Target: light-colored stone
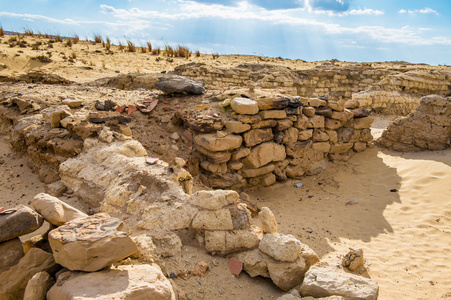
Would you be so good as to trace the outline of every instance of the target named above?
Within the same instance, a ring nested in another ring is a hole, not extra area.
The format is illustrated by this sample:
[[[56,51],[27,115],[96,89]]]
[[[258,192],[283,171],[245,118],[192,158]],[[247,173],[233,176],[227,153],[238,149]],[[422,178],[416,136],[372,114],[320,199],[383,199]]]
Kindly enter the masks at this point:
[[[367,147],[367,143],[363,142],[355,142],[353,147],[354,151],[359,152],[360,152],[364,151]]]
[[[315,142],[324,142],[329,140],[329,136],[325,131],[317,129],[315,129],[313,133],[312,140]]]
[[[176,300],[176,294],[170,282],[164,275],[158,265],[154,264],[150,265],[147,264],[143,265],[122,265],[115,268],[111,268],[92,273],[76,272],[65,272],[60,275],[56,283],[50,290],[47,295],[47,300],[55,300],[96,299],[100,300],[121,299],[131,299]]]
[[[224,163],[230,160],[231,156],[231,154],[229,151],[225,151],[215,152],[208,150],[196,144],[195,144],[194,148],[200,153],[206,156],[210,162],[215,163]]]
[[[42,224],[44,220],[40,215],[30,208],[22,205],[15,208],[7,209],[0,213],[0,243],[32,232],[39,228]]]
[[[330,142],[316,142],[312,144],[312,149],[316,151],[327,153],[330,150],[331,146],[329,143]]]
[[[312,138],[313,136],[313,129],[309,129],[307,130],[303,130],[299,131],[298,140],[301,141],[305,141]]]
[[[286,158],[285,146],[277,144],[273,142],[267,142],[252,148],[250,154],[242,161],[246,166],[250,168],[258,168],[267,164],[271,162],[282,161]]]
[[[352,271],[354,271],[358,268],[363,265],[364,262],[363,251],[362,249],[350,249],[350,251],[343,257],[342,261],[342,265]]]
[[[200,164],[200,165],[203,169],[213,173],[219,173],[223,174],[227,172],[227,164],[225,163],[218,164],[207,162],[209,161],[202,161]]]
[[[138,259],[145,262],[150,263],[154,262],[158,257],[156,247],[151,237],[145,234],[141,234],[141,235],[133,237],[132,238],[133,242],[135,243],[137,247],[137,251],[133,254],[130,256],[133,258]]]
[[[268,173],[263,175],[255,177],[249,179],[249,184],[252,185],[260,186],[264,187],[269,186],[275,183],[277,179],[274,173]]]
[[[259,114],[263,119],[282,119],[286,118],[287,115],[285,111],[283,110],[262,110],[264,111],[260,111]]]
[[[46,300],[46,295],[48,291],[54,285],[55,281],[48,273],[44,271],[45,272],[40,272],[35,274],[28,282],[25,289],[24,296],[23,300]]]
[[[242,162],[234,161],[227,163],[228,168],[233,171],[237,171],[241,169],[245,165]]]
[[[341,103],[337,102],[330,101],[329,100],[328,105],[332,110],[340,112],[344,110],[344,106]]]
[[[269,233],[264,235],[262,241],[260,242],[259,249],[264,253],[272,257],[277,260],[287,262],[292,262],[298,258],[302,250],[301,246],[301,242],[292,235],[291,234],[285,235],[277,233]]]
[[[247,132],[243,134],[243,136],[246,147],[252,147],[261,143],[269,141],[273,139],[274,137],[271,127],[267,129],[254,129]]]
[[[45,120],[50,123],[50,125],[54,128],[60,127],[60,121],[65,118],[68,117],[72,117],[72,115],[69,106],[65,105],[58,105],[60,106],[55,106],[47,108],[41,111],[41,113],[44,119]]]
[[[297,121],[293,123],[293,126],[298,129],[300,130],[304,130],[307,129],[307,128],[309,121],[308,117],[305,115],[300,115],[297,117]]]
[[[313,107],[320,107],[325,106],[327,105],[327,101],[316,98],[310,98],[309,101],[309,105]]]
[[[32,204],[36,211],[42,215],[46,221],[56,226],[60,226],[67,222],[77,218],[83,218],[88,217],[88,215],[67,204],[63,202],[57,198],[45,193],[40,193],[32,199]]]
[[[270,277],[267,266],[259,249],[254,249],[252,250],[238,253],[234,256],[240,261],[243,262],[243,270],[245,271],[252,277],[260,276],[269,278]]]
[[[277,126],[277,121],[273,119],[266,119],[268,120],[263,120],[256,123],[252,124],[252,129],[268,128],[272,128]]]
[[[15,238],[10,240],[0,243],[0,273],[7,271],[11,267],[17,264],[24,254],[22,243],[19,238]]]
[[[324,128],[325,124],[325,120],[324,116],[316,115],[314,116],[309,118],[307,126],[307,128],[316,128],[321,129],[319,128]]]
[[[49,241],[57,263],[71,270],[78,270],[90,272],[97,271],[110,265],[114,262],[118,261],[134,253],[137,249],[136,245],[127,233],[118,231],[123,227],[122,221],[118,219],[109,217],[106,213],[100,213],[86,218],[79,218],[68,222],[49,233]]]
[[[235,161],[245,157],[249,155],[251,151],[249,148],[248,148],[243,147],[238,149],[234,152],[233,153],[231,158]]]
[[[303,107],[302,111],[304,115],[308,117],[312,117],[315,116],[315,109],[312,107]]]
[[[350,99],[345,102],[344,107],[347,109],[354,109],[360,107],[360,102],[358,100]]]
[[[259,168],[253,169],[243,168],[241,171],[241,175],[246,178],[252,178],[266,174],[271,172],[275,170],[275,168],[274,164],[270,164]]]
[[[353,274],[347,273],[342,270],[335,267],[323,264],[316,264],[307,271],[303,282],[300,291],[303,296],[324,297],[335,295],[342,296],[346,299],[365,300],[373,300],[377,299],[379,287],[375,282],[369,279],[359,276]]]
[[[270,277],[274,284],[284,291],[288,291],[301,283],[307,270],[305,262],[301,257],[299,257],[293,261],[290,262],[278,261],[266,255],[263,255],[265,263],[266,263]]]
[[[37,248],[31,249],[22,257],[17,265],[13,266],[8,270],[0,274],[0,299],[22,299],[24,294],[25,289],[28,282],[35,274],[44,271],[52,273],[57,270],[57,266],[53,258],[52,254]]]
[[[247,131],[251,129],[251,125],[247,124],[237,121],[226,121],[224,124],[228,131],[234,133],[241,133]]]
[[[335,119],[326,118],[325,121],[325,128],[328,129],[332,130],[336,130],[342,126],[342,124],[339,120]]]
[[[251,228],[244,230],[222,231],[205,231],[205,249],[209,252],[214,252],[223,255],[241,250],[247,250],[257,248],[262,236],[261,230],[257,227],[251,225]]]
[[[242,137],[238,135],[229,135],[222,138],[218,138],[216,134],[203,134],[195,136],[194,140],[196,144],[210,151],[214,152],[232,150],[240,147],[242,142]]]
[[[78,99],[68,98],[62,101],[63,104],[68,106],[70,108],[76,108],[80,107],[83,103],[83,101]]]
[[[258,105],[256,101],[246,98],[242,98],[236,97],[238,98],[234,98],[231,102],[231,107],[236,113],[241,114],[252,115],[258,113],[259,111]]]
[[[220,210],[212,211],[208,210],[200,211],[198,213],[194,218],[192,222],[192,228],[199,230],[233,230],[233,224],[231,215],[229,209],[218,209]]]
[[[330,150],[328,151],[331,153],[344,153],[351,149],[352,148],[354,144],[352,143],[337,143],[332,145]]]
[[[271,210],[267,207],[262,207],[260,213],[259,211],[259,215],[262,225],[262,229],[263,233],[273,233],[277,232],[277,223],[274,215]]]
[[[239,197],[238,193],[232,190],[216,190],[212,191],[202,190],[195,193],[188,198],[188,202],[192,205],[198,206],[204,209],[215,211],[220,209],[231,204],[237,204]]]
[[[290,127],[284,131],[283,144],[287,145],[288,144],[292,144],[296,142],[298,140],[299,136],[299,130],[294,127]]]
[[[354,128],[357,129],[366,129],[371,128],[372,122],[373,124],[374,118],[372,117],[364,117],[362,118],[355,118],[354,121]]]
[[[305,173],[304,169],[300,166],[288,166],[286,169],[286,174],[289,178],[298,179],[302,178],[302,177]]]
[[[301,243],[301,251],[300,256],[303,257],[307,266],[307,268],[309,268],[320,261],[320,259],[316,252],[307,245],[303,243]]]
[[[277,126],[275,128],[276,130],[281,131],[282,131],[289,128],[293,126],[293,122],[291,120],[287,119],[283,119],[281,120],[277,120]]]
[[[52,183],[45,186],[45,192],[50,195],[55,197],[59,197],[63,195],[67,190],[67,188],[61,180],[59,180],[57,181]]]

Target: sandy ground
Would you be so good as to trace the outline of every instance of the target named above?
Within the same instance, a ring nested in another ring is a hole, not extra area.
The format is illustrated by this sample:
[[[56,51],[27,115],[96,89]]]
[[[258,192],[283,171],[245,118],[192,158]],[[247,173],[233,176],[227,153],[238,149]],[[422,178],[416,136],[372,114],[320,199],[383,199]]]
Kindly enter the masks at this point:
[[[315,176],[307,176],[301,180],[304,185],[299,189],[292,185],[299,181],[291,181],[266,188],[253,189],[246,191],[257,205],[269,207],[276,216],[280,232],[293,234],[316,251],[323,261],[338,265],[350,248],[363,248],[365,259],[365,268],[360,271],[361,275],[371,278],[380,285],[380,299],[451,299],[451,164],[451,150],[408,154],[389,151],[374,146],[366,151],[355,155],[349,162],[329,164],[327,169]],[[156,57],[141,53],[132,54],[115,51],[113,55],[103,53],[100,45],[81,43],[69,48],[57,44],[54,48],[31,52],[30,48],[11,48],[3,44],[9,37],[3,37],[0,49],[0,75],[18,74],[37,69],[51,71],[66,78],[81,83],[107,76],[117,75],[116,69],[122,73],[170,70],[177,64],[186,63],[185,59],[176,59],[171,63],[165,60],[156,61]],[[262,278],[253,279],[244,273],[237,277],[232,276],[227,267],[228,259],[210,255],[198,248],[194,240],[183,247],[183,256],[178,268],[187,267],[204,260],[211,266],[205,277],[193,277],[187,280],[176,279],[176,283],[187,293],[188,299],[274,299],[284,293],[273,286],[270,280]],[[44,186],[26,165],[26,158],[10,149],[7,141],[3,136],[0,140],[0,206],[8,208],[21,204],[28,204],[34,195],[44,191]],[[60,101],[58,97],[62,95],[85,98],[90,101],[107,98],[121,102],[133,97],[148,97],[145,91],[136,91],[129,94],[116,91],[77,87],[42,87],[38,88],[50,90],[49,102]],[[246,62],[263,61],[257,57],[222,56],[216,60],[207,55],[189,60],[212,64],[233,65]],[[378,136],[394,117],[378,115],[372,129],[374,136]],[[266,59],[273,63],[308,68],[318,63],[304,63],[300,61],[282,61],[275,59]],[[53,51],[51,64],[42,64],[30,58],[46,51]],[[65,61],[61,52],[68,56],[74,50],[79,58],[73,63]],[[146,125],[134,124],[133,132],[139,137]],[[74,199],[61,199],[83,210],[83,206]],[[166,272],[177,271],[174,266],[168,264]],[[155,126],[156,122],[149,119],[149,125]]]

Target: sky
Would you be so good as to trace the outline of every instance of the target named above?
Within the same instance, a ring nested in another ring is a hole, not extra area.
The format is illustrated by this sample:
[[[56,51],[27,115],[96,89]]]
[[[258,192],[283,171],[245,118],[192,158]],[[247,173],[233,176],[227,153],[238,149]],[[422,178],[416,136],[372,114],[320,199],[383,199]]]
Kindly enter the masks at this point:
[[[442,64],[451,65],[451,0],[251,0],[75,0],[0,0],[0,25],[4,30],[23,32],[26,28],[39,32],[69,36],[76,35],[93,40],[94,35],[108,36],[114,43],[130,40],[139,46],[149,41],[155,47],[183,45],[194,51],[198,50],[203,53],[234,54],[245,54],[315,61],[334,59],[359,62],[390,61],[406,61],[414,63]]]

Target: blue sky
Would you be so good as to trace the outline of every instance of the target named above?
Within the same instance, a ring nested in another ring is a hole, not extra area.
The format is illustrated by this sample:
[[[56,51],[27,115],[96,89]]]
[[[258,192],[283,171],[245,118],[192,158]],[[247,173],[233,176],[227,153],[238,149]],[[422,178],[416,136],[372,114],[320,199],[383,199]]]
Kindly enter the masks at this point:
[[[242,1],[228,0],[79,0],[75,1],[55,0],[0,0],[0,24],[5,30],[22,31],[27,27],[35,31],[65,35],[77,35],[93,39],[94,33],[109,37],[114,41],[130,39],[139,44],[150,40],[154,46],[182,44],[205,53],[234,54],[251,54],[311,61],[331,59],[346,61],[383,61],[402,60],[416,63],[451,64],[451,0],[422,1],[418,0],[399,1],[395,0],[249,0]]]

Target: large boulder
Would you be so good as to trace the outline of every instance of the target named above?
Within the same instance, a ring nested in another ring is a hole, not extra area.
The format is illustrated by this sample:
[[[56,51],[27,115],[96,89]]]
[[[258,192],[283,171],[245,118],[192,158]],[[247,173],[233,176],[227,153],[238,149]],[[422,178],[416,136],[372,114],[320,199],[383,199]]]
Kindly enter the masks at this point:
[[[123,259],[137,251],[137,247],[127,233],[120,231],[124,225],[121,220],[109,217],[109,215],[104,213],[100,213],[89,217],[76,219],[68,222],[58,228],[51,231],[48,237],[56,262],[70,270],[76,270],[92,272],[97,271],[106,267],[119,260]]]
[[[33,248],[28,251],[18,264],[12,267],[7,271],[0,273],[0,299],[22,299],[24,294],[25,289],[28,282],[35,274],[44,271],[51,273],[55,272],[57,267],[52,254],[37,248]]]
[[[303,282],[300,291],[303,296],[324,297],[335,295],[342,296],[346,299],[357,300],[377,300],[379,287],[375,282],[369,279],[359,276],[353,274],[347,273],[340,269],[326,264],[316,264],[307,271]]]
[[[11,267],[17,264],[24,254],[22,243],[19,238],[15,238],[2,243],[0,243],[0,273],[1,273],[7,270]]]
[[[149,265],[124,265],[92,273],[76,272],[67,272],[60,274],[56,283],[47,294],[47,299],[51,300],[94,299],[98,300],[121,299],[129,299],[176,300],[176,295],[170,282],[164,275],[158,265],[153,264]]]
[[[32,232],[39,228],[42,224],[44,220],[41,216],[30,208],[22,205],[18,207],[10,209],[5,210],[2,212],[0,212],[0,242],[6,241]]]
[[[88,217],[88,215],[67,204],[63,202],[57,198],[45,193],[40,193],[32,199],[32,204],[36,211],[42,215],[48,222],[56,226],[60,226],[67,222],[77,218],[83,218]]]
[[[193,80],[185,77],[179,76],[170,76],[166,77],[159,77],[160,82],[154,84],[157,88],[167,94],[178,94],[180,93],[193,94],[197,95],[205,92],[204,83],[202,82]]]

